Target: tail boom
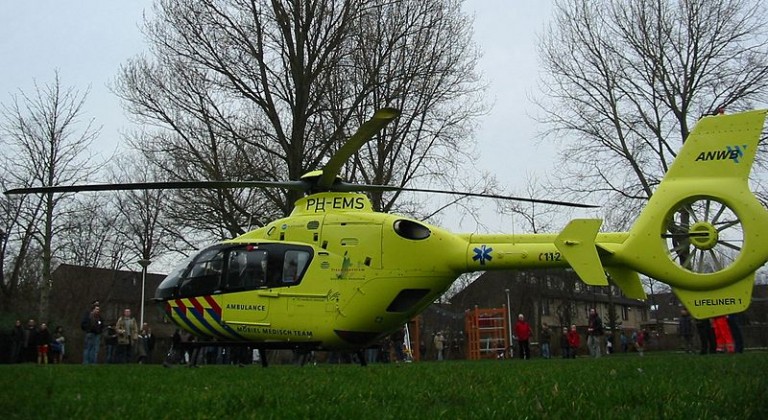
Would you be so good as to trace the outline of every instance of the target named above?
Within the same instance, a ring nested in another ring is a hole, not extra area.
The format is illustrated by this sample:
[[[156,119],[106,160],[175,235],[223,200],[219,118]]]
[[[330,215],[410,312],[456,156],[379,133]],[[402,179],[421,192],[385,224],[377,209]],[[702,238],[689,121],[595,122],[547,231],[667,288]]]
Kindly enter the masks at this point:
[[[766,115],[766,111],[752,111],[733,115],[705,117],[695,127],[664,178],[629,232],[598,233],[602,221],[595,219],[574,219],[557,235],[463,235],[468,244],[466,265],[461,271],[556,267],[572,267],[584,282],[591,285],[608,285],[606,271],[613,282],[621,288],[628,297],[644,299],[645,295],[638,273],[669,284],[676,295],[694,317],[703,318],[743,311],[749,305],[755,273],[768,259],[768,212],[749,189],[748,180]]]

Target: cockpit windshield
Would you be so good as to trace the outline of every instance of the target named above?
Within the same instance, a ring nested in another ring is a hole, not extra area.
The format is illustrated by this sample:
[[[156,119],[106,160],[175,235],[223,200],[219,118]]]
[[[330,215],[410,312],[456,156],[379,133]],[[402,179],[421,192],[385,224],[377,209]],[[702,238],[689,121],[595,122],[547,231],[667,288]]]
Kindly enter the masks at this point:
[[[269,244],[238,244],[234,245],[222,244],[212,246],[201,251],[196,255],[187,259],[169,274],[158,287],[155,298],[161,300],[184,297],[198,296],[263,288],[286,287],[299,284],[313,256],[312,247],[271,243]]]

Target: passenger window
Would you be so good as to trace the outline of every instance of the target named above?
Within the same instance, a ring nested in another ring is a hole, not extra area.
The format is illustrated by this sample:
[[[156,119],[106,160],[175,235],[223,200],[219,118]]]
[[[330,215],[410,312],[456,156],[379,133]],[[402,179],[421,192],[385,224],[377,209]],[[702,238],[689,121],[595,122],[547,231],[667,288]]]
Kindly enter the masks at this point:
[[[296,284],[300,281],[309,259],[310,255],[307,251],[296,251],[292,250],[290,251],[286,251],[283,266],[283,270],[282,283],[287,285]]]
[[[231,290],[260,288],[266,286],[267,251],[255,249],[251,250],[245,249],[232,250],[229,256],[229,260],[227,276],[226,289]]]

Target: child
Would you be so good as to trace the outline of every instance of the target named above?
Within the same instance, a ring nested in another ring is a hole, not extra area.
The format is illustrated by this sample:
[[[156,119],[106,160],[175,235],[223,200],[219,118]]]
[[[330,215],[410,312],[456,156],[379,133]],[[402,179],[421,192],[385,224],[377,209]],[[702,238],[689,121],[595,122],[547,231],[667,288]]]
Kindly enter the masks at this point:
[[[571,330],[568,333],[568,341],[570,349],[570,358],[576,358],[577,351],[580,346],[580,337],[575,324],[571,326]]]
[[[52,340],[51,334],[47,327],[47,323],[41,323],[40,328],[37,333],[37,364],[48,364],[48,356],[49,346]]]
[[[639,331],[634,335],[635,339],[635,343],[634,343],[639,356],[643,356],[644,354],[644,350],[645,336],[644,331]]]

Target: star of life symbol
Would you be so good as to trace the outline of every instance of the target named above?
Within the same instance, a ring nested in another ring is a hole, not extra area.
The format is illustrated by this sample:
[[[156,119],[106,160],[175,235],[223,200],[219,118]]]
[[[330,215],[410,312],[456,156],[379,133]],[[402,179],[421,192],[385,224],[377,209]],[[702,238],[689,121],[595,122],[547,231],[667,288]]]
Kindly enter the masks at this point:
[[[491,253],[494,249],[492,247],[488,247],[485,245],[483,245],[479,248],[474,248],[473,250],[475,254],[472,258],[475,262],[479,260],[480,265],[485,265],[485,261],[491,261],[492,259]]]

